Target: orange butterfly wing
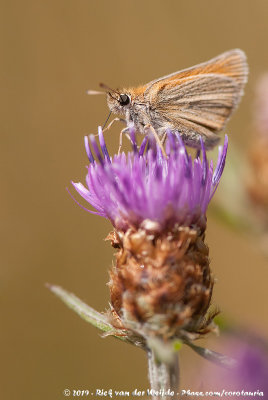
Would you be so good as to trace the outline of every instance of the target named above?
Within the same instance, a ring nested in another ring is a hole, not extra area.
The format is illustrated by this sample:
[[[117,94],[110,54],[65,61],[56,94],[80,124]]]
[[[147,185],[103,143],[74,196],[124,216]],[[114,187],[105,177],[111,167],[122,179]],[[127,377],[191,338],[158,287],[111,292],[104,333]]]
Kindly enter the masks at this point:
[[[236,49],[227,52],[207,62],[198,65],[166,76],[148,83],[144,92],[145,99],[150,105],[151,112],[154,120],[158,120],[167,125],[172,129],[178,130],[185,137],[192,137],[193,142],[201,135],[204,139],[217,141],[219,139],[214,135],[223,129],[230,116],[238,104],[243,94],[243,89],[247,80],[248,68],[245,54],[240,50]]]

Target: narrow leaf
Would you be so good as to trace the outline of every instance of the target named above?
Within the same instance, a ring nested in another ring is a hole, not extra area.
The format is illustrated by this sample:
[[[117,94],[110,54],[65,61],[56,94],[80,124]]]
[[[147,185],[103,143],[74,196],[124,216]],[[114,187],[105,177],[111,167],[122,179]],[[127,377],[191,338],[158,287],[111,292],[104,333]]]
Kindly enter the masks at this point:
[[[190,347],[197,353],[204,358],[215,363],[216,364],[226,368],[232,368],[236,366],[236,360],[229,357],[205,348],[195,345],[194,344],[189,342],[185,342],[185,344],[186,344]]]
[[[144,340],[141,336],[133,334],[124,330],[115,329],[108,321],[106,315],[98,312],[89,306],[72,293],[65,290],[59,286],[48,284],[45,285],[51,291],[58,297],[70,308],[74,311],[83,319],[90,324],[104,332],[103,337],[112,336],[120,340],[139,347],[145,349],[145,345]]]
[[[77,297],[72,293],[65,290],[59,286],[47,284],[46,286],[58,297],[70,308],[77,313],[80,317],[94,326],[104,332],[115,331],[111,324],[107,322],[107,319],[105,315],[98,312],[89,306]]]

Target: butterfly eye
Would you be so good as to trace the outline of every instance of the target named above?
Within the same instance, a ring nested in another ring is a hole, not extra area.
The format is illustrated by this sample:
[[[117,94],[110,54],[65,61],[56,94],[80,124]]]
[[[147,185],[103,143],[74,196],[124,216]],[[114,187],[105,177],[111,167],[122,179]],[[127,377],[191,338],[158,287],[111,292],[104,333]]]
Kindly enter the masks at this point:
[[[130,103],[130,98],[129,96],[125,94],[121,94],[119,100],[120,105],[122,106],[126,105]]]

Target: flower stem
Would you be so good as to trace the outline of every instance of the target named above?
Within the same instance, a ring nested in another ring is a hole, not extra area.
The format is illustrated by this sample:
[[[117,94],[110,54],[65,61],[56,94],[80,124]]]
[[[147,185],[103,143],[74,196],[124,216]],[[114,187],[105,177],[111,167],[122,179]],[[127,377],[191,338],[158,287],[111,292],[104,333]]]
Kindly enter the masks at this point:
[[[174,399],[178,399],[179,381],[179,362],[177,353],[174,353],[172,358],[169,362],[159,361],[156,356],[155,352],[151,349],[147,350],[148,360],[149,377],[151,389],[152,400],[156,400],[161,399],[161,400]],[[174,395],[169,394],[173,391]]]

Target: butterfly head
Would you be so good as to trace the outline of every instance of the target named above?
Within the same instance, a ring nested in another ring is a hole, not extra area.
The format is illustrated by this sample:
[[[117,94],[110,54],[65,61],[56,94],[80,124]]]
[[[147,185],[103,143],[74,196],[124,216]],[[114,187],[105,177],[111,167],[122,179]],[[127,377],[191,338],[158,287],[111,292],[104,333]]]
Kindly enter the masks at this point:
[[[128,93],[107,92],[107,103],[109,108],[113,113],[118,114],[125,114],[127,109],[128,109],[131,104],[131,97]]]
[[[125,114],[126,109],[130,106],[131,102],[131,98],[130,94],[113,89],[106,85],[102,83],[100,83],[100,87],[105,91],[101,93],[106,93],[107,97],[107,102],[108,106],[113,113],[118,114]],[[97,92],[100,93],[102,92]]]

